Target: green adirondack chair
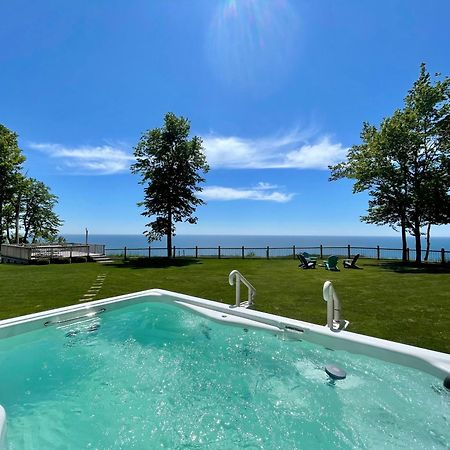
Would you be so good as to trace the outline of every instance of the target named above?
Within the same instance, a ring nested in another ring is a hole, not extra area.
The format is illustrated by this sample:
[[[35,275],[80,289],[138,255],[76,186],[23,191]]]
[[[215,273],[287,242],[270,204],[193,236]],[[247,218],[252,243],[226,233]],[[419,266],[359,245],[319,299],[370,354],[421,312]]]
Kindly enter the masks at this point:
[[[326,270],[335,271],[339,271],[341,270],[337,267],[337,263],[339,258],[336,256],[332,255],[326,260],[328,261],[324,261],[324,268],[325,266]]]

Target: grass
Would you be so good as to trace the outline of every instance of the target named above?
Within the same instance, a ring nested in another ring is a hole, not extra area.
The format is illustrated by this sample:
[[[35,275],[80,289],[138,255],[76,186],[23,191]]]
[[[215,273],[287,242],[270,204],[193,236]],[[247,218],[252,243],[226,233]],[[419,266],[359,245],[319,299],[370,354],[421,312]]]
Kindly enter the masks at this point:
[[[419,267],[388,261],[362,260],[358,263],[364,270],[342,270],[338,272],[329,272],[320,267],[314,270],[300,270],[295,260],[177,259],[171,262],[163,259],[133,260],[106,266],[93,263],[41,266],[27,266],[0,264],[0,319],[11,317],[78,303],[100,274],[106,274],[105,282],[94,300],[152,288],[161,288],[228,303],[234,303],[234,287],[228,286],[228,274],[233,268],[241,271],[257,289],[256,309],[320,324],[326,324],[326,305],[322,298],[322,288],[324,281],[331,280],[335,286],[343,307],[343,317],[351,322],[349,330],[360,333],[450,353],[450,340],[448,334],[448,325],[450,321],[450,268],[434,265]],[[247,295],[244,288],[241,295]]]

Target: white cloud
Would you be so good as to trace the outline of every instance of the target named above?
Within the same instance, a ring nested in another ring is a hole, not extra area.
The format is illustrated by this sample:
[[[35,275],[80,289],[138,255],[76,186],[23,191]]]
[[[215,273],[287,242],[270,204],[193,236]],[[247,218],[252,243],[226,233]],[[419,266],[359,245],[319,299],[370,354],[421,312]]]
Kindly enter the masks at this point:
[[[75,173],[82,172],[92,174],[113,174],[128,171],[131,163],[134,159],[133,156],[121,149],[110,145],[96,146],[90,146],[68,147],[58,144],[48,143],[30,143],[28,146],[33,149],[44,152],[53,158],[58,158],[61,162],[64,170],[71,170]]]
[[[312,130],[301,131],[297,129],[288,133],[267,137],[250,139],[233,136],[223,136],[210,134],[203,137],[203,143],[209,165],[213,168],[236,169],[310,169],[326,170],[328,166],[341,161],[345,158],[347,150],[341,143],[332,141],[330,137],[325,135],[313,138],[316,133]],[[134,160],[134,156],[122,149],[128,146],[110,144],[95,146],[78,146],[72,147],[51,143],[29,143],[30,148],[44,152],[53,158],[58,159],[60,165],[64,170],[76,173],[101,174],[113,174],[128,171],[130,165]],[[275,187],[262,183],[251,190],[267,190]]]
[[[255,187],[254,189],[260,190],[264,190],[277,189],[278,187],[278,185],[274,185],[269,183],[263,182],[259,182]]]
[[[221,201],[242,200],[271,201],[281,203],[285,203],[290,201],[294,195],[293,193],[285,193],[273,190],[278,187],[264,183],[259,183],[256,187],[250,188],[234,188],[218,186],[209,186],[204,188],[201,195],[206,200],[217,200]]]
[[[327,169],[329,165],[337,163],[341,161],[345,158],[347,151],[340,143],[333,144],[328,137],[324,137],[318,143],[311,145],[304,145],[299,148],[286,154],[285,166],[289,167]]]
[[[266,138],[249,139],[232,136],[226,137],[212,134],[203,138],[207,159],[212,168],[259,169],[285,169],[289,168],[302,169],[327,169],[329,165],[342,161],[346,155],[347,149],[340,143],[333,143],[328,135],[317,138],[311,144],[309,135],[296,131],[287,134]]]

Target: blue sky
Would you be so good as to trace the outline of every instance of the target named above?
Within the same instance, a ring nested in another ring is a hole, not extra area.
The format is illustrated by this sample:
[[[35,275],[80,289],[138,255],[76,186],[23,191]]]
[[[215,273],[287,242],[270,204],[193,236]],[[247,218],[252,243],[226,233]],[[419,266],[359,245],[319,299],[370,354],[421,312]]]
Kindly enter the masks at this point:
[[[190,118],[192,132],[202,137],[210,166],[204,193],[207,205],[198,209],[198,225],[179,224],[177,233],[388,235],[393,231],[359,222],[367,207],[367,195],[352,195],[350,181],[329,183],[327,165],[342,160],[348,147],[358,142],[362,121],[377,123],[398,108],[417,75],[421,61],[426,62],[430,71],[450,75],[450,31],[448,24],[450,5],[446,0],[429,2],[406,0],[369,1],[235,0],[154,0],[150,1],[78,0],[74,2],[42,0],[34,2],[0,0],[1,21],[0,80],[0,122],[20,135],[20,145],[26,154],[28,175],[41,179],[60,197],[58,211],[65,222],[62,232],[81,234],[86,226],[93,233],[141,233],[145,222],[136,204],[142,197],[142,187],[129,171],[133,148],[143,131],[160,125],[167,110]],[[434,235],[448,236],[450,227],[435,227]]]

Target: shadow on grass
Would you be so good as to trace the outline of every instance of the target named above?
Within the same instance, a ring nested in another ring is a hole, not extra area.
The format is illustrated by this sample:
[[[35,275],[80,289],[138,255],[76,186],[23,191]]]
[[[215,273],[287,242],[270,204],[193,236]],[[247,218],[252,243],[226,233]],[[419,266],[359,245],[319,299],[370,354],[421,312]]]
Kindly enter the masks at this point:
[[[410,273],[421,274],[450,274],[450,265],[446,264],[428,263],[417,264],[413,262],[389,261],[384,261],[377,263],[366,263],[365,266],[377,266],[382,269],[398,273],[406,274]]]
[[[193,258],[165,258],[161,257],[159,258],[135,258],[129,259],[125,261],[119,261],[115,263],[109,265],[119,268],[131,268],[135,269],[148,268],[164,268],[181,267],[193,265],[197,264],[201,264],[201,261]]]

